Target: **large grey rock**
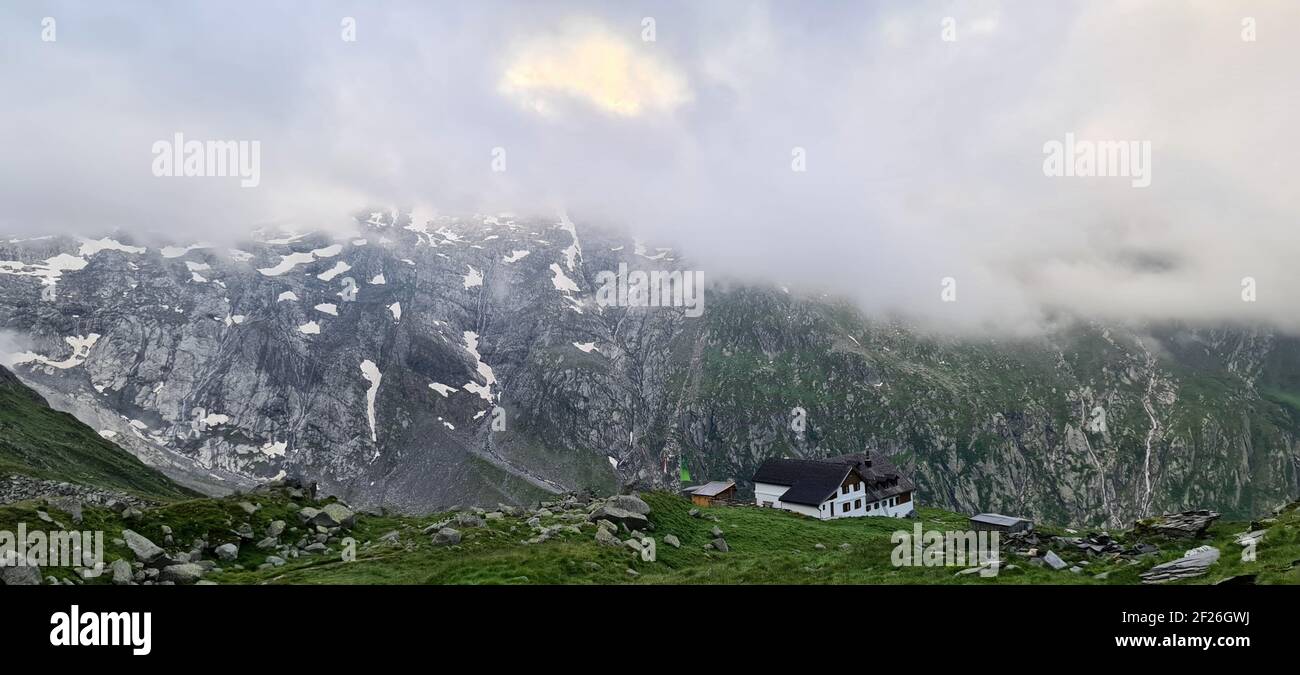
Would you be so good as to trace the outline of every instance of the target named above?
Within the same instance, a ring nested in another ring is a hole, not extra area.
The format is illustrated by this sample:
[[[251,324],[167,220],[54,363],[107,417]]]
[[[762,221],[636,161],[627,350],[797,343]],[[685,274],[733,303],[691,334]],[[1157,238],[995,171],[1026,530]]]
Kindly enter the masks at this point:
[[[594,539],[600,544],[613,547],[617,547],[623,545],[619,538],[609,530],[605,528],[598,528]]]
[[[712,540],[711,545],[715,550],[722,552],[729,552],[729,546],[727,542],[723,538],[719,537]]]
[[[286,530],[286,523],[282,520],[275,520],[270,523],[265,533],[267,537],[277,538]]]
[[[588,520],[595,522],[604,519],[617,524],[621,524],[630,530],[647,529],[649,522],[645,515],[604,504],[589,515]]]
[[[355,513],[340,503],[332,503],[325,506],[306,522],[307,524],[329,528],[336,527],[351,528],[355,522]]]
[[[306,524],[313,520],[320,512],[320,510],[316,508],[308,506],[299,510],[298,517],[301,524]]]
[[[235,560],[239,554],[239,546],[233,543],[227,543],[219,546],[215,549],[215,553],[220,560],[227,562]]]
[[[162,568],[159,577],[160,581],[165,582],[170,582],[177,585],[188,584],[192,584],[198,581],[203,575],[205,570],[202,566],[194,563],[182,563],[184,564],[169,565]]]
[[[14,586],[25,585],[41,585],[44,580],[39,566],[27,564],[25,557],[13,551],[9,551],[4,560],[5,566],[0,567],[0,585]]]
[[[1201,576],[1208,572],[1209,568],[1217,562],[1221,554],[1219,549],[1212,547],[1207,546],[1189,551],[1182,557],[1153,567],[1140,575],[1144,583],[1151,584]]]
[[[134,575],[130,563],[120,558],[113,561],[111,565],[112,576],[112,580],[115,585],[127,585],[131,583]]]
[[[127,546],[139,561],[147,564],[155,562],[165,557],[165,551],[159,547],[147,538],[129,529],[125,529],[121,534]]]
[[[484,527],[486,523],[482,518],[473,513],[467,512],[461,512],[456,515],[455,522],[458,526],[474,528]]]
[[[1043,562],[1054,570],[1058,570],[1066,569],[1069,565],[1053,551],[1049,550],[1043,557]]]
[[[1211,524],[1220,517],[1220,514],[1209,510],[1196,510],[1173,514],[1168,514],[1136,522],[1133,533],[1138,536],[1150,536],[1155,535],[1173,538],[1192,539],[1198,539],[1204,537]]]
[[[436,545],[455,545],[460,543],[462,539],[461,533],[453,528],[443,527],[436,532],[432,538],[432,543]]]
[[[616,495],[607,500],[607,505],[620,509],[641,515],[648,515],[651,511],[651,507],[644,501],[637,496],[629,495]]]
[[[672,534],[668,534],[663,537],[663,542],[675,548],[680,548],[681,544],[679,538]]]

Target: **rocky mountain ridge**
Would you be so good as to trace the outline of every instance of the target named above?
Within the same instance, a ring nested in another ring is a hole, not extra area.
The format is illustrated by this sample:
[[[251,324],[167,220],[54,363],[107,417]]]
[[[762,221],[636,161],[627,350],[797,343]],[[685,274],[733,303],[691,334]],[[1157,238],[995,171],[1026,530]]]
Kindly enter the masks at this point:
[[[91,241],[64,237],[0,241],[0,327],[24,345],[8,358],[17,374],[51,401],[177,480],[213,494],[284,476],[307,478],[356,505],[423,513],[453,504],[526,504],[552,493],[588,489],[605,495],[622,487],[678,487],[684,477],[745,479],[768,456],[823,456],[872,447],[888,454],[918,482],[921,502],[960,511],[1003,511],[1064,523],[1114,525],[1157,513],[1209,507],[1230,516],[1249,516],[1300,493],[1300,342],[1262,329],[1067,324],[1040,338],[1013,339],[937,337],[900,322],[866,318],[844,301],[709,279],[703,315],[691,318],[683,307],[602,306],[599,275],[625,264],[635,270],[691,270],[683,255],[561,218],[429,218],[391,210],[358,215],[356,235],[337,240],[318,233],[259,234],[232,248],[193,243],[162,246],[121,235]]]

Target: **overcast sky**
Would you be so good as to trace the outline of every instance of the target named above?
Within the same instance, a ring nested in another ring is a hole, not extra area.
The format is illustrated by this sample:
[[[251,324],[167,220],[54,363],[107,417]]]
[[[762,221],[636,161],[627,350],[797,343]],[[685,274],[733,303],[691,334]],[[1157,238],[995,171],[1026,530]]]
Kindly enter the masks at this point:
[[[898,310],[960,327],[1032,328],[1057,312],[1101,319],[1261,322],[1300,331],[1300,195],[1294,161],[1300,148],[1300,2],[1270,2],[761,2],[303,2],[10,2],[0,7],[0,203],[0,234],[94,233],[118,227],[203,239],[268,224],[337,228],[360,206],[391,203],[443,213],[500,212],[551,214],[564,207],[576,221],[630,228],[655,245],[675,245],[712,279],[734,276],[847,294],[872,311]],[[237,178],[157,178],[151,172],[153,144],[178,132],[199,140],[259,140],[261,184],[242,189]],[[1085,140],[1150,142],[1150,187],[1135,188],[1128,178],[1045,176],[1044,144],[1070,133]],[[956,279],[957,303],[940,302],[943,278]],[[1242,277],[1255,278],[1258,302],[1242,302]],[[42,18],[55,18],[55,42],[42,41]],[[505,148],[506,171],[492,171],[493,148]],[[343,17],[355,18],[355,43],[343,40]],[[802,147],[807,171],[792,170],[794,149]],[[645,17],[653,18],[654,41],[646,41]],[[1250,18],[1255,40],[1242,39]]]

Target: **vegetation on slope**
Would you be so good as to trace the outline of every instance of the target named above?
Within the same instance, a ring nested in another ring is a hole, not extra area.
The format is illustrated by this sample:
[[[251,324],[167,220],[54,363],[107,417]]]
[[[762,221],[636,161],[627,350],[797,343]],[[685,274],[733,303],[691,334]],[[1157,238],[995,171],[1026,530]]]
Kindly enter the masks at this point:
[[[0,366],[0,476],[16,473],[47,480],[71,482],[112,491],[126,493],[156,501],[166,501],[193,497],[197,494],[178,485],[68,414],[51,409],[42,397],[24,385],[9,371]]]
[[[435,545],[424,529],[451,518],[450,512],[422,517],[361,514],[348,535],[356,540],[356,561],[343,561],[336,543],[327,554],[300,556],[279,567],[264,566],[273,551],[258,550],[250,541],[242,542],[238,558],[203,578],[222,584],[1006,584],[1141,584],[1140,573],[1159,563],[1179,557],[1187,549],[1208,543],[1224,553],[1205,577],[1172,583],[1206,584],[1251,574],[1259,584],[1300,584],[1300,510],[1285,511],[1260,525],[1267,530],[1254,561],[1243,561],[1235,537],[1253,526],[1245,522],[1217,522],[1200,541],[1160,541],[1161,553],[1138,561],[1094,559],[1086,563],[1076,551],[1056,550],[1071,563],[1082,566],[1080,573],[1028,564],[1025,558],[1005,555],[1009,567],[993,578],[961,573],[958,567],[897,567],[891,564],[895,532],[920,525],[927,530],[966,530],[966,516],[936,509],[922,509],[918,520],[866,517],[822,522],[782,511],[745,506],[709,508],[692,517],[690,502],[668,492],[641,495],[650,506],[658,559],[646,563],[628,548],[598,545],[589,524],[578,533],[561,532],[543,543],[525,544],[538,530],[528,524],[529,512],[487,520],[483,527],[459,527],[463,540],[453,546]],[[179,545],[200,537],[213,544],[240,541],[234,529],[248,521],[259,534],[275,519],[290,523],[287,539],[292,540],[306,530],[295,516],[302,507],[322,503],[273,492],[185,501],[147,510],[129,523],[108,509],[86,507],[83,528],[106,530],[106,563],[118,557],[133,560],[124,545],[113,541],[128,527],[160,543],[168,526]],[[18,521],[36,523],[35,504],[0,507],[0,529],[13,529]],[[714,526],[722,530],[730,550],[725,553],[707,548]],[[577,523],[557,514],[539,517],[540,526]],[[1135,542],[1132,532],[1111,532],[1118,541]],[[681,541],[680,549],[668,545],[664,539],[670,533]],[[71,570],[50,570],[46,574],[71,578]],[[110,583],[107,575],[84,583]],[[1042,526],[1040,534],[1065,534]],[[56,520],[68,515],[47,508]],[[250,515],[244,504],[257,507]]]

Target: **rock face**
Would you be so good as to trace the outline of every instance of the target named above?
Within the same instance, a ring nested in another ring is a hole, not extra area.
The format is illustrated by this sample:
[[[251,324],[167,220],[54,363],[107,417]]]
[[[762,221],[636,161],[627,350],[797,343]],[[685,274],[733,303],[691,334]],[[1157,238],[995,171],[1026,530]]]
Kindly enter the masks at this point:
[[[1169,326],[1066,325],[1040,337],[1009,340],[936,338],[902,323],[868,320],[832,302],[757,286],[707,287],[703,315],[689,318],[684,307],[601,307],[595,303],[603,271],[693,270],[684,253],[647,247],[624,236],[575,225],[566,219],[444,218],[380,211],[358,214],[355,236],[257,234],[235,245],[133,240],[122,234],[114,246],[62,237],[29,241],[0,240],[0,328],[30,343],[13,371],[48,399],[174,478],[212,493],[285,474],[307,478],[353,505],[416,512],[503,499],[519,505],[565,490],[678,487],[683,465],[695,476],[747,478],[765,458],[785,454],[814,457],[871,447],[894,457],[919,486],[919,501],[963,512],[1006,511],[1047,522],[1119,526],[1152,514],[1202,506],[1241,516],[1300,492],[1299,429],[1282,396],[1300,372],[1300,341],[1261,330],[1216,330]],[[805,408],[811,434],[792,431],[788,412]],[[773,376],[800,382],[773,394]]]

